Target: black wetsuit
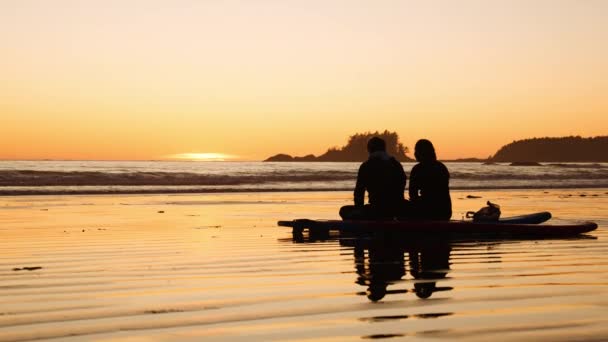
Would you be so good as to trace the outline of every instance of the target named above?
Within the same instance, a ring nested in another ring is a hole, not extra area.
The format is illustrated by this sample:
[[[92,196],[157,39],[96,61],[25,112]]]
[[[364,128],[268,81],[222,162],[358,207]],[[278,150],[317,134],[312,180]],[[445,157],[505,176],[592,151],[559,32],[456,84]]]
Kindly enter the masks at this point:
[[[412,169],[410,176],[409,194],[414,218],[444,220],[450,220],[452,213],[451,200],[449,190],[449,171],[442,162],[435,161],[417,163]]]
[[[370,158],[361,165],[358,172],[357,182],[354,192],[354,200],[355,206],[345,206],[339,211],[343,219],[360,219],[391,218],[398,215],[404,204],[404,194],[406,182],[406,176],[402,166],[396,159],[385,153],[376,152],[370,155]],[[365,191],[368,191],[369,205],[364,205]]]

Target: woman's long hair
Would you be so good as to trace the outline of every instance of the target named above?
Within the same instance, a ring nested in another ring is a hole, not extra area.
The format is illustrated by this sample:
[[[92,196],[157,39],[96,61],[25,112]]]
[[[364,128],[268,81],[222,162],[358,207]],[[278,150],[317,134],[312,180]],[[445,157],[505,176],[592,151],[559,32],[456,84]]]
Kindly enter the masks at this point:
[[[426,139],[421,139],[417,141],[415,146],[415,150],[414,154],[417,161],[420,162],[427,162],[436,161],[437,159],[434,147],[430,141]]]

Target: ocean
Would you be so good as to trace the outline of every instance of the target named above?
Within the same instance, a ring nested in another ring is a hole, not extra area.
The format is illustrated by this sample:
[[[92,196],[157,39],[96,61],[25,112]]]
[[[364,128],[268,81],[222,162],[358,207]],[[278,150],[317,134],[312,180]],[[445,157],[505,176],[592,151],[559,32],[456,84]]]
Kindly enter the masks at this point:
[[[340,191],[351,190],[354,186],[359,163],[329,162],[249,162],[153,161],[0,161],[0,195],[89,194],[111,194],[180,193],[302,191]],[[492,164],[447,162],[451,174],[450,189],[560,189],[583,188],[608,188],[608,163],[545,163],[538,166],[512,166],[504,163]],[[415,163],[402,163],[407,174]]]

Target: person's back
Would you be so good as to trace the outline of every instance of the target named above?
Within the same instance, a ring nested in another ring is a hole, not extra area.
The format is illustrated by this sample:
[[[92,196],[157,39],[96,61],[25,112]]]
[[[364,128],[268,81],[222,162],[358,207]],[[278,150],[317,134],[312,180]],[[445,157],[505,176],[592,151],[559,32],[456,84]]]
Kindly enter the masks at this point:
[[[416,145],[416,150],[415,155],[419,163],[413,167],[410,176],[409,196],[413,207],[414,215],[419,218],[445,220],[450,219],[452,214],[451,199],[449,192],[449,172],[443,163],[437,161],[434,149],[430,141],[422,139]]]
[[[386,153],[386,148],[385,143],[381,138],[373,137],[368,143],[369,159],[360,166],[354,193],[354,206],[345,206],[341,208],[340,214],[343,219],[364,219],[391,218],[397,216],[404,203],[404,194],[406,182],[406,176],[402,166],[397,160]],[[365,191],[368,191],[369,205],[364,205]]]
[[[375,209],[381,212],[386,212],[390,214],[402,206],[404,199],[404,194],[406,178],[405,173],[401,165],[395,158],[390,156],[384,152],[380,153],[376,152],[371,154],[369,159],[361,165],[355,189],[355,205],[363,205],[364,194],[367,189],[369,200],[369,204]]]

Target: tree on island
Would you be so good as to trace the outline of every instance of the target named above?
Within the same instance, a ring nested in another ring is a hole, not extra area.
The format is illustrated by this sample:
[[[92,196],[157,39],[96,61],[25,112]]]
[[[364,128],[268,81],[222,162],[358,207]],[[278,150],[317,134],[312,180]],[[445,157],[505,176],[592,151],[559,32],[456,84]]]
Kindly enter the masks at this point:
[[[555,138],[555,137],[534,138],[515,141],[500,148],[490,161],[495,162],[608,162],[608,136],[603,136],[584,138],[577,136]]]
[[[267,161],[312,161],[335,162],[360,162],[368,159],[367,143],[371,137],[379,137],[386,141],[387,153],[393,156],[401,162],[413,160],[406,155],[410,150],[399,141],[399,137],[397,133],[386,130],[383,132],[374,132],[358,133],[349,137],[347,144],[340,148],[336,147],[329,148],[325,153],[317,157],[313,155],[309,155],[302,157],[294,157],[284,154],[279,154],[264,160]]]

